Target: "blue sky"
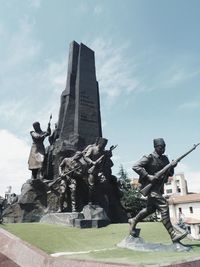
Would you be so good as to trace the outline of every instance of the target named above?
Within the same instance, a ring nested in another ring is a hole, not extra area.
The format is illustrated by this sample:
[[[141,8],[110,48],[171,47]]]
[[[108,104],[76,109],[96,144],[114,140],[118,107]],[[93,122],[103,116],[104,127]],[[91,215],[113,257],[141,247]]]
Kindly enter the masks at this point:
[[[189,1],[183,0],[104,0],[100,1],[88,0],[83,1],[79,0],[25,0],[0,0],[0,136],[1,149],[0,162],[0,195],[4,194],[6,187],[12,184],[14,192],[19,193],[22,183],[31,176],[27,168],[27,160],[31,144],[29,133],[33,121],[39,120],[45,130],[50,113],[53,113],[53,124],[57,119],[61,93],[64,88],[66,79],[69,43],[73,40],[86,44],[95,51],[96,59],[96,73],[100,88],[103,135],[109,139],[109,144],[119,144],[112,157],[116,166],[112,169],[115,175],[118,171],[121,163],[129,173],[130,177],[138,177],[130,170],[133,163],[143,155],[152,151],[152,139],[163,136],[167,144],[166,152],[172,160],[191,148],[193,144],[200,142],[200,55],[199,51],[200,43],[200,2],[196,0]],[[190,191],[200,192],[200,148],[198,148],[177,166],[177,172],[184,172],[188,182]]]

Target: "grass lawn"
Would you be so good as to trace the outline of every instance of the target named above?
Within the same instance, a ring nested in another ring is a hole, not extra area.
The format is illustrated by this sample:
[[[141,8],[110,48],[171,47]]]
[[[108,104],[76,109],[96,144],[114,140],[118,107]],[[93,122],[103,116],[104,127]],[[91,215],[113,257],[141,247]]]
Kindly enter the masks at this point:
[[[93,260],[122,263],[137,263],[152,264],[179,261],[183,261],[200,257],[200,241],[192,241],[185,238],[182,243],[193,246],[191,252],[141,252],[125,249],[116,248],[116,244],[120,242],[124,237],[128,235],[128,224],[113,224],[103,228],[95,229],[81,229],[68,227],[59,225],[55,225],[35,223],[23,223],[21,224],[9,224],[1,225],[1,227],[33,245],[50,254],[58,252],[87,252],[85,253],[75,254],[64,256],[68,258]],[[169,244],[171,243],[169,236],[161,222],[156,222],[152,223],[141,223],[138,225],[141,229],[141,237],[150,242]],[[95,250],[101,250],[99,251],[93,251]]]

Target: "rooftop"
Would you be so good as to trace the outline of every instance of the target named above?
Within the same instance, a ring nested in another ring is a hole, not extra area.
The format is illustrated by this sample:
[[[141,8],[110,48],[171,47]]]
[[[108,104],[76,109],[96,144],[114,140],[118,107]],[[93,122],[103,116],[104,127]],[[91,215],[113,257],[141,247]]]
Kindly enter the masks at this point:
[[[189,194],[180,196],[182,195],[172,195],[169,199],[168,201],[170,205],[171,204],[188,203],[195,202],[200,202],[200,193],[197,193],[193,194]]]

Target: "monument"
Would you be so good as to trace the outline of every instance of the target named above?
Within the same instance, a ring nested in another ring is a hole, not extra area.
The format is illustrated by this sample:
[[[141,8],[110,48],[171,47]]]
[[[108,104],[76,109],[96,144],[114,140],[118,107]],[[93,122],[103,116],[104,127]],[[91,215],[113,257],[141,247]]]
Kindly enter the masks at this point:
[[[112,173],[112,150],[117,146],[111,146],[109,150],[105,148],[107,141],[102,135],[99,88],[96,76],[94,52],[84,44],[73,41],[70,45],[67,77],[66,86],[61,95],[60,107],[58,119],[54,130],[49,129],[50,125],[49,122],[47,132],[50,145],[47,147],[41,170],[37,171],[44,176],[31,178],[22,187],[22,191],[18,203],[7,212],[9,223],[13,220],[11,215],[15,214],[14,221],[39,221],[42,216],[50,212],[75,212],[79,213],[84,210],[84,220],[96,219],[101,220],[100,224],[105,226],[104,218],[109,221],[114,222],[127,222],[126,214],[120,203],[120,197],[117,179]],[[77,217],[80,221],[75,222],[80,226],[89,223],[83,220],[82,215]],[[76,170],[78,165],[81,170]],[[77,218],[73,214],[72,219]],[[86,207],[89,202],[90,206]]]
[[[66,86],[62,93],[60,107],[57,130],[57,139],[55,142],[53,153],[54,163],[53,173],[48,172],[48,177],[57,177],[58,173],[58,169],[57,168],[61,158],[73,155],[76,150],[81,150],[90,144],[94,143],[98,137],[102,137],[99,91],[98,83],[96,79],[95,62],[94,51],[93,51],[82,43],[80,45],[74,41],[70,45],[68,67],[68,72]]]

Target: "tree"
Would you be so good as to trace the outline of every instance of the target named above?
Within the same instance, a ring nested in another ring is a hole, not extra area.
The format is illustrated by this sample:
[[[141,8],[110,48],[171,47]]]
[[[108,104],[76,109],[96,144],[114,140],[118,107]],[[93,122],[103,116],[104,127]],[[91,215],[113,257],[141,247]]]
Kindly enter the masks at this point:
[[[141,198],[141,194],[139,191],[139,189],[132,186],[131,185],[131,181],[128,177],[128,174],[125,169],[124,171],[123,165],[121,165],[118,173],[118,177],[119,185],[122,197],[121,198],[121,203],[124,208],[129,216],[134,217],[141,209],[145,207],[146,200],[145,202],[145,200]]]

